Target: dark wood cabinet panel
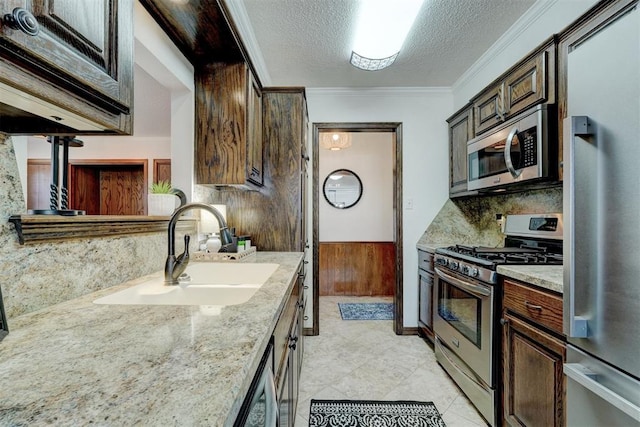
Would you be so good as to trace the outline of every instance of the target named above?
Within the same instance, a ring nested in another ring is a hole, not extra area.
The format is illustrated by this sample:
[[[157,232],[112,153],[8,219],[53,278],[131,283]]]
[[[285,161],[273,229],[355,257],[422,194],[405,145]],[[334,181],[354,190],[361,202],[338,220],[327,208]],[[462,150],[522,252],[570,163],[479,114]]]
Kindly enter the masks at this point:
[[[447,120],[449,128],[449,190],[450,196],[464,195],[467,191],[468,169],[467,142],[474,137],[473,124],[473,107],[469,104],[457,112]]]
[[[173,0],[139,0],[142,4],[159,24],[184,55],[193,65],[210,62],[212,57],[219,61],[232,62],[247,60],[246,55],[243,56],[244,48],[234,28],[230,24],[229,14],[226,10],[222,1],[216,0],[192,0],[180,2]]]
[[[245,63],[216,63],[204,67],[196,72],[196,112],[197,116],[195,169],[196,175],[196,183],[204,185],[231,186],[253,189],[263,183],[262,111],[260,87]]]
[[[563,302],[561,296],[513,281],[505,279],[504,284],[504,306],[509,308],[509,310],[533,321],[559,334],[563,334]]]
[[[562,341],[510,315],[503,317],[506,321],[504,336],[504,409],[505,424],[513,426],[544,427],[565,425],[564,407],[565,383],[562,369],[566,354],[565,345]]]
[[[298,273],[298,279],[287,302],[274,331],[274,350],[275,380],[278,392],[279,426],[293,426],[295,421],[299,390],[299,381],[304,351],[304,337],[302,333],[302,327],[304,307],[304,298],[301,279],[304,268],[301,264]]]
[[[565,405],[566,383],[563,372],[563,364],[566,359],[566,345],[562,332],[562,299],[556,294],[523,283],[504,279],[503,315],[502,319],[503,329],[502,376],[503,392],[503,415],[505,424],[512,426],[563,426],[565,422]]]
[[[552,37],[498,78],[472,100],[473,105],[474,133],[478,135],[496,126],[532,106],[543,102],[554,103],[556,98],[555,80],[556,60],[556,38]]]
[[[70,208],[84,210],[87,215],[101,215],[100,191],[101,187],[99,173],[98,169],[90,167],[75,167],[71,166],[70,181],[71,185],[70,192]]]
[[[142,195],[146,196],[144,189],[144,182],[142,168],[126,168],[113,167],[100,169],[98,173],[100,189],[100,215],[144,215],[146,203]]]
[[[523,64],[515,71],[506,78],[504,83],[505,93],[505,110],[507,115],[522,111],[531,105],[537,103],[541,100],[545,99],[547,82],[545,76],[548,52],[544,51]]]
[[[153,159],[154,176],[154,183],[161,181],[166,181],[171,182],[171,159]]]
[[[391,242],[320,242],[319,247],[319,279],[321,296],[334,295],[373,296],[373,295],[390,296],[394,295],[395,285],[395,243]]]
[[[264,153],[263,146],[263,117],[262,94],[258,83],[251,73],[248,71],[248,114],[248,121],[247,119],[248,129],[247,134],[249,139],[247,157],[247,169],[246,173],[249,180],[258,185],[263,185],[263,157]]]
[[[78,0],[57,1],[49,0],[10,0],[1,3],[0,15],[10,14],[17,8],[25,8],[25,13],[31,13],[39,27],[39,33],[31,35],[7,25],[0,26],[0,82],[6,104],[0,111],[4,119],[1,130],[14,133],[36,132],[40,129],[49,132],[68,132],[69,128],[90,133],[102,130],[131,134],[131,114],[133,90],[133,0],[96,0],[89,2]],[[33,111],[39,119],[31,123],[27,120]],[[11,95],[20,93],[16,101]],[[45,117],[45,123],[37,123]]]
[[[89,160],[85,161],[74,161],[69,167],[69,186],[70,208],[75,209],[85,210],[87,215],[145,215],[147,206],[147,167],[146,160],[128,160],[124,161],[116,160],[106,161]]]
[[[303,251],[306,244],[306,212],[303,208],[305,201],[304,176],[306,161],[303,157],[308,118],[307,114],[305,92],[303,88],[264,88],[263,96],[264,185],[256,191],[216,191],[212,197],[213,202],[227,205],[227,222],[237,228],[237,233],[251,235],[253,244],[260,250],[269,251]]]

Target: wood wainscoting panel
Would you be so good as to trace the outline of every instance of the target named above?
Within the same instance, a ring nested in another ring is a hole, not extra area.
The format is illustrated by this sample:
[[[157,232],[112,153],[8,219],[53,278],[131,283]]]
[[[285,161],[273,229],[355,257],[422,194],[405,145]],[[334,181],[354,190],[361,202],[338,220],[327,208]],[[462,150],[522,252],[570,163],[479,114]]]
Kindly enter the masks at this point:
[[[349,296],[394,296],[396,273],[395,242],[319,242],[319,272],[320,296],[342,295]]]

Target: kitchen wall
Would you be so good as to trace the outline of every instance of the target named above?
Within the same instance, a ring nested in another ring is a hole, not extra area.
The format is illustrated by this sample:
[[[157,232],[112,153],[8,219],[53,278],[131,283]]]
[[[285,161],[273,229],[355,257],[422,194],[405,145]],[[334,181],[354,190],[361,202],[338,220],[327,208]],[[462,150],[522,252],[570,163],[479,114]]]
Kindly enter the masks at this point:
[[[346,149],[335,151],[320,148],[319,179],[319,241],[324,242],[385,242],[394,241],[393,204],[393,133],[352,132],[352,146]],[[363,195],[355,206],[347,209],[337,209],[325,201],[322,185],[328,174],[337,169],[349,169],[358,175],[363,185]]]

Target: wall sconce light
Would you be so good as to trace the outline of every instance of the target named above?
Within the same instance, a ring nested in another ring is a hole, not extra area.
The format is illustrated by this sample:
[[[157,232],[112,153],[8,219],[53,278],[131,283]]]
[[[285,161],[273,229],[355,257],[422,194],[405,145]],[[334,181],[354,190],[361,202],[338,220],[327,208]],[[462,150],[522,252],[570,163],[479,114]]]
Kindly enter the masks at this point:
[[[406,37],[416,18],[424,0],[360,0],[360,4],[354,46],[350,59],[350,63],[357,68],[368,71],[376,71],[381,70],[393,64],[398,55]]]
[[[351,136],[349,133],[341,132],[323,132],[319,134],[320,136],[320,144],[322,148],[327,149],[333,151],[338,151],[350,147],[352,144]]]

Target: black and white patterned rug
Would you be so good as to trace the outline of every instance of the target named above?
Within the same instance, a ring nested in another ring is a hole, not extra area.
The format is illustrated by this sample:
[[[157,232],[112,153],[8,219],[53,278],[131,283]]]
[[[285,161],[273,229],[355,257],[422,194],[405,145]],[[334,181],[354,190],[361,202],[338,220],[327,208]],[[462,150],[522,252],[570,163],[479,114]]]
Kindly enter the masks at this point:
[[[367,401],[345,400],[311,400],[309,423],[309,427],[444,427],[445,425],[435,405],[431,402],[401,401]]]

